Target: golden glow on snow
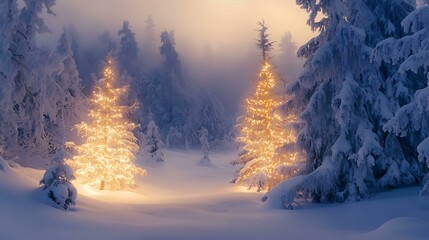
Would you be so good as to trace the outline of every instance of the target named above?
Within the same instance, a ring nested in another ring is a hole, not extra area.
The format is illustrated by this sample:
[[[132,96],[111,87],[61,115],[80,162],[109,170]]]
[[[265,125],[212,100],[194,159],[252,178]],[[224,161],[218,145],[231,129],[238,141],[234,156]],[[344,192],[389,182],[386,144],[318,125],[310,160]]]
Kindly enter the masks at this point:
[[[128,121],[125,117],[125,114],[130,111],[130,107],[119,105],[120,97],[127,91],[127,87],[114,87],[116,76],[113,65],[113,61],[110,56],[107,61],[107,65],[103,72],[104,77],[101,83],[94,92],[90,100],[92,107],[88,114],[89,122],[83,122],[76,125],[79,134],[84,140],[82,145],[76,146],[77,155],[67,161],[74,170],[78,181],[85,184],[99,187],[101,189],[114,189],[135,188],[135,183],[134,179],[137,174],[145,174],[145,170],[141,169],[134,165],[135,155],[139,148],[136,142],[136,138],[131,131],[139,125]]]
[[[276,109],[282,105],[283,101],[281,97],[275,94],[276,79],[270,70],[271,67],[269,63],[265,61],[262,66],[259,78],[254,95],[247,99],[245,113],[241,120],[239,127],[240,136],[236,139],[243,144],[244,155],[239,157],[243,159],[252,159],[242,168],[236,181],[238,183],[258,188],[258,191],[265,191],[270,189],[278,183],[295,174],[299,169],[293,168],[298,162],[299,154],[293,150],[280,154],[275,151],[286,144],[296,142],[296,135],[295,131],[285,128],[285,123],[292,123],[297,122],[297,116],[293,114],[286,116],[281,116]],[[286,173],[280,169],[292,168],[292,172]]]

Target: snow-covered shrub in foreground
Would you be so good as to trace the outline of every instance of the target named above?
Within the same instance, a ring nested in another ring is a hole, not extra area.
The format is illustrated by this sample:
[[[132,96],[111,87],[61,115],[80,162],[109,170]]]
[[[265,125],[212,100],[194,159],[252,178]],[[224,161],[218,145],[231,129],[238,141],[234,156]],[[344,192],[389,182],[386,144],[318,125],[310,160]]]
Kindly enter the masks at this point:
[[[40,184],[43,185],[43,190],[51,200],[57,204],[60,207],[66,210],[71,206],[74,206],[76,203],[77,193],[76,189],[70,181],[75,179],[74,173],[70,166],[66,165],[64,162],[64,155],[60,151],[52,160],[53,166],[46,170],[43,177],[40,181]]]

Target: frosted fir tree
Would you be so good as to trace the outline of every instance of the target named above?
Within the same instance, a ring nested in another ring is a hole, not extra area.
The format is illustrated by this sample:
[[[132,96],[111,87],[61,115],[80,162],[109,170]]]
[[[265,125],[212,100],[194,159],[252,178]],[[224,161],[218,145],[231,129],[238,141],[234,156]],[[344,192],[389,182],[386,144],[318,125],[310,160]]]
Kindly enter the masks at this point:
[[[191,103],[189,94],[191,93],[188,85],[183,76],[182,72],[181,63],[178,57],[179,56],[175,48],[174,32],[163,31],[161,35],[161,44],[160,51],[164,65],[164,70],[165,88],[168,92],[165,92],[165,100],[168,116],[169,125],[180,129],[184,127],[189,120],[190,111],[189,106]]]
[[[395,147],[398,149],[403,149],[404,154],[396,161],[392,161],[388,167],[389,174],[395,176],[388,179],[390,184],[401,183],[406,179],[408,184],[419,182],[423,182],[424,186],[421,195],[429,195],[429,175],[428,171],[429,163],[429,147],[428,142],[429,132],[429,128],[426,123],[429,119],[429,99],[429,87],[428,87],[429,75],[429,6],[423,6],[410,13],[402,22],[402,26],[407,35],[399,39],[390,38],[383,41],[378,45],[374,52],[374,59],[379,63],[397,70],[389,80],[392,92],[398,106],[407,101],[408,103],[400,107],[393,118],[388,121],[384,128],[392,134],[398,135],[402,145]],[[427,167],[422,167],[423,163]]]
[[[172,147],[185,147],[188,138],[193,134],[191,127],[192,107],[196,103],[192,100],[193,90],[189,85],[183,75],[179,58],[179,54],[176,50],[175,45],[174,34],[165,30],[161,35],[161,43],[160,52],[162,60],[162,67],[158,70],[154,72],[144,79],[142,89],[142,97],[145,102],[149,104],[149,108],[153,114],[154,119],[164,136],[168,134],[170,129],[178,132],[181,136],[181,140],[177,141],[167,141],[167,146]]]
[[[200,142],[201,146],[201,149],[203,153],[203,155],[201,159],[197,162],[197,165],[201,166],[205,166],[212,167],[213,165],[209,157],[210,150],[209,137],[209,132],[207,129],[203,128],[200,130],[199,137]]]
[[[160,37],[161,41],[160,52],[163,58],[164,66],[169,73],[174,74],[179,76],[182,74],[181,63],[179,59],[179,55],[175,47],[176,44],[174,36],[174,31],[169,31],[165,30],[161,33]]]
[[[138,77],[139,73],[139,62],[138,55],[139,49],[137,45],[137,41],[135,39],[135,34],[132,30],[130,25],[128,21],[124,21],[122,29],[118,31],[118,35],[120,38],[120,47],[118,55],[118,61],[122,69],[127,71],[132,77]]]
[[[57,106],[55,102],[50,101],[52,96],[50,90],[56,85],[53,74],[58,66],[56,62],[52,62],[52,55],[49,51],[39,49],[36,44],[36,35],[49,30],[40,15],[45,11],[53,15],[51,8],[55,5],[55,1],[49,0],[25,0],[21,8],[17,9],[17,1],[2,1],[1,8],[5,18],[0,25],[2,34],[1,41],[2,60],[0,62],[0,67],[2,82],[0,102],[2,102],[0,134],[6,136],[5,146],[6,150],[5,157],[10,158],[16,157],[21,164],[30,165],[38,165],[34,159],[47,157],[54,153],[54,143],[57,137],[56,133],[60,124],[57,114],[63,106]]]
[[[14,54],[9,50],[14,40],[14,35],[18,25],[18,21],[19,11],[17,2],[13,0],[11,1],[0,1],[0,12],[8,14],[0,14],[0,55],[2,56],[0,59],[0,80],[3,84],[0,84],[0,105],[2,106],[0,109],[0,141],[3,150],[2,155],[4,157],[11,157],[15,155],[12,151],[13,145],[16,141],[16,127],[9,111],[13,109],[13,104],[12,97],[14,85],[14,81],[13,80],[17,74],[17,70],[12,58]]]
[[[71,126],[75,125],[82,117],[80,112],[87,110],[82,106],[83,100],[83,95],[81,91],[80,84],[81,81],[74,58],[74,53],[72,49],[72,43],[69,38],[68,34],[65,29],[59,40],[58,46],[50,61],[51,61],[56,70],[52,73],[52,77],[56,84],[48,85],[45,94],[48,98],[49,102],[54,103],[52,111],[56,118],[52,122],[57,125],[56,134],[61,137],[57,138],[58,145],[63,144],[61,139],[71,139],[75,134],[71,132]]]
[[[54,202],[58,206],[66,210],[71,206],[75,206],[78,192],[71,182],[71,181],[75,179],[74,173],[71,167],[66,164],[65,159],[67,159],[69,154],[67,150],[63,147],[57,150],[51,161],[52,166],[46,170],[39,184],[42,185],[42,190],[47,194],[48,198]]]
[[[152,119],[148,124],[147,128],[146,137],[146,141],[145,152],[149,155],[150,159],[155,161],[158,162],[164,162],[164,156],[163,149],[166,145],[162,142],[158,127]]]
[[[145,174],[145,170],[138,167],[132,162],[135,160],[135,154],[139,148],[136,142],[137,140],[132,131],[139,125],[127,120],[125,116],[132,110],[132,107],[120,105],[121,98],[127,91],[127,87],[118,87],[116,82],[117,76],[114,66],[114,61],[112,57],[108,57],[103,73],[103,77],[90,99],[91,104],[91,108],[88,114],[89,121],[80,123],[76,127],[80,135],[83,139],[83,143],[76,146],[77,154],[66,162],[74,168],[77,180],[85,184],[96,186],[100,189],[114,189],[135,188],[135,176],[139,174]]]
[[[242,153],[234,163],[237,164],[245,164],[235,181],[236,183],[246,185],[250,188],[255,188],[259,191],[264,191],[268,190],[285,179],[292,176],[280,170],[286,166],[296,164],[297,158],[284,158],[277,155],[277,150],[285,144],[289,142],[294,141],[296,137],[284,128],[285,122],[278,109],[283,103],[283,97],[277,93],[277,79],[272,72],[271,66],[268,61],[269,56],[273,43],[268,38],[267,28],[263,22],[260,22],[260,37],[257,43],[258,48],[261,49],[263,61],[261,66],[261,70],[254,94],[246,99],[245,112],[238,125],[238,134],[237,141],[242,144]]]
[[[214,143],[221,140],[225,135],[227,131],[227,126],[225,113],[223,105],[220,102],[217,97],[207,90],[203,98],[201,107],[197,114],[197,116],[195,120],[196,124],[195,123],[196,128],[199,131],[204,128],[210,133],[209,138],[209,142]]]
[[[400,37],[403,33],[399,22],[413,10],[413,3],[407,0],[401,1],[338,1],[327,1],[305,0],[298,4],[310,14],[308,22],[312,29],[321,32],[299,49],[299,56],[307,58],[303,72],[295,83],[287,89],[293,96],[290,105],[295,106],[301,113],[302,127],[299,134],[298,143],[307,155],[306,165],[302,172],[304,175],[283,182],[267,194],[264,199],[268,204],[287,207],[298,197],[308,198],[316,202],[333,201],[351,201],[367,198],[370,194],[370,188],[377,186],[379,178],[383,176],[384,172],[377,172],[385,156],[382,144],[387,136],[383,130],[383,126],[394,113],[382,88],[384,77],[377,66],[370,61],[372,50],[378,42],[388,37]],[[320,13],[324,16],[319,19]]]

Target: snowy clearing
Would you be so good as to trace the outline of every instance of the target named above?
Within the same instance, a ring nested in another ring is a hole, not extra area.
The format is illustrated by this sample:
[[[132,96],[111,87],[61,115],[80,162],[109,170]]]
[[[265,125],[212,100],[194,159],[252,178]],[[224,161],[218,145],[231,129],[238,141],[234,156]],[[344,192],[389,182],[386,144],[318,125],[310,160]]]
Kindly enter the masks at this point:
[[[19,167],[0,171],[0,239],[170,239],[366,239],[429,239],[429,198],[418,197],[419,187],[404,188],[378,194],[370,200],[354,203],[318,205],[310,204],[294,210],[268,209],[260,200],[263,194],[253,192],[229,183],[236,169],[228,163],[235,158],[235,153],[218,153],[209,155],[214,167],[203,167],[196,165],[202,153],[179,151],[165,151],[165,163],[148,163],[140,159],[136,162],[148,169],[148,176],[137,179],[139,187],[132,191],[99,191],[75,183],[79,193],[77,206],[68,211],[56,209],[37,187],[44,171]]]

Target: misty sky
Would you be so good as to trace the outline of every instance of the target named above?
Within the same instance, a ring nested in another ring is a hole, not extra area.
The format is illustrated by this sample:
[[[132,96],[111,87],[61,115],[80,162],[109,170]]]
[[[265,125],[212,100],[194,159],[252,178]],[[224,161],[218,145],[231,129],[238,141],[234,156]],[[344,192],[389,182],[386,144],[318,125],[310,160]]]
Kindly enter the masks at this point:
[[[230,101],[235,106],[234,100],[227,100],[231,98],[241,99],[235,90],[252,85],[246,84],[256,77],[260,60],[259,53],[255,46],[257,22],[264,19],[270,29],[271,39],[279,43],[285,32],[290,31],[294,40],[300,45],[306,42],[315,35],[306,24],[307,14],[295,4],[295,0],[128,0],[58,0],[56,5],[53,9],[57,16],[45,16],[46,22],[54,33],[41,35],[38,42],[51,48],[56,46],[59,35],[64,27],[73,26],[79,33],[80,41],[91,43],[106,30],[110,31],[112,36],[116,36],[124,20],[129,20],[141,48],[146,19],[151,15],[156,25],[158,37],[163,29],[175,31],[176,45],[182,65],[190,79],[204,83],[214,83],[224,89],[225,101]]]
[[[179,50],[191,45],[194,51],[198,51],[209,46],[215,52],[232,49],[244,51],[248,46],[254,43],[256,23],[263,18],[270,27],[273,40],[279,41],[284,32],[290,31],[298,45],[306,42],[313,34],[306,24],[307,14],[297,6],[293,0],[165,0],[58,0],[54,10],[57,15],[56,17],[46,17],[48,24],[56,34],[65,26],[74,25],[77,30],[84,32],[82,40],[94,38],[107,29],[114,33],[121,27],[124,20],[129,20],[133,29],[137,34],[137,39],[142,34],[148,14],[152,16],[158,29],[174,30]],[[57,34],[42,36],[42,42],[57,39]]]

